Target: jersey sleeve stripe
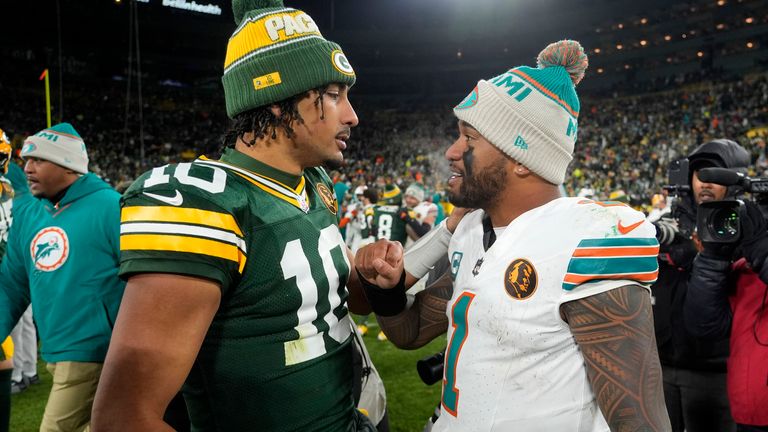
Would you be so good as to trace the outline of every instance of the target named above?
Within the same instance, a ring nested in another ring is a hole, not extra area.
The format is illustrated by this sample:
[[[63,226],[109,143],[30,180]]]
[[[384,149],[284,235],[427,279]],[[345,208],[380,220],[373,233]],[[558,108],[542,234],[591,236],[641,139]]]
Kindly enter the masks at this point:
[[[121,214],[121,223],[134,222],[165,222],[195,224],[230,231],[241,237],[244,236],[242,232],[234,218],[231,214],[191,208],[182,208],[163,206],[132,206],[123,208]]]
[[[633,274],[629,273],[624,274],[602,275],[582,275],[566,274],[563,280],[563,290],[570,291],[582,284],[590,282],[597,282],[605,280],[625,280],[629,283],[639,283],[643,285],[649,285],[655,282],[659,274],[659,271],[642,274],[638,273]]]
[[[658,270],[658,263],[656,255],[644,257],[621,257],[597,258],[572,258],[569,263],[567,270],[567,274],[576,274],[595,275],[629,273],[643,273],[652,272]]]
[[[588,239],[581,240],[577,247],[578,248],[590,248],[599,247],[597,248],[614,247],[641,246],[653,246],[658,247],[658,241],[654,238],[650,238],[644,237],[640,238],[626,237],[608,237],[610,238]]]
[[[579,285],[584,283],[605,280],[626,280],[630,282],[640,283],[644,285],[655,283],[658,275],[658,271],[653,272],[631,274],[633,273],[611,274],[581,275],[571,274],[566,274],[562,285],[563,289],[570,291]]]
[[[572,257],[613,257],[624,256],[628,257],[637,256],[657,256],[659,251],[659,246],[640,246],[636,247],[628,246],[623,247],[599,248],[577,248]]]
[[[224,259],[235,262],[239,264],[239,272],[242,273],[247,257],[237,246],[207,239],[174,235],[140,234],[125,234],[121,235],[120,244],[121,251],[147,250],[181,252],[191,253],[211,256]]]
[[[603,280],[619,280],[624,279],[643,284],[654,283],[658,275],[658,262],[657,258],[659,249],[658,241],[653,237],[622,237],[587,239],[581,240],[572,254],[562,286],[564,290],[572,290],[580,284]]]
[[[121,235],[130,234],[177,234],[201,237],[224,242],[235,245],[243,252],[247,253],[246,245],[244,240],[231,232],[193,225],[166,223],[150,223],[138,222],[136,223],[125,223],[121,224]]]

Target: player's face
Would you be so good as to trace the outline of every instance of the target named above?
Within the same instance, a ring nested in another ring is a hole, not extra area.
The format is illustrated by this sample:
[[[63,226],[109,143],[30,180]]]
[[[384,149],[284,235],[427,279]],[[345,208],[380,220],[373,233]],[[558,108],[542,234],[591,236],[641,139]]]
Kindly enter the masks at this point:
[[[27,177],[30,189],[32,194],[37,197],[52,198],[71,182],[69,179],[71,171],[52,162],[34,157],[28,157],[26,161],[24,168],[25,173]]]
[[[712,183],[705,183],[699,180],[698,175],[698,171],[695,171],[692,177],[691,185],[692,187],[696,204],[700,204],[704,202],[717,201],[725,198],[727,191],[727,187],[725,186]]]
[[[410,195],[406,195],[404,199],[407,207],[412,208],[416,207],[420,202],[416,197]]]
[[[319,166],[324,164],[332,168],[340,166],[343,161],[343,151],[346,147],[351,134],[351,128],[358,124],[358,118],[348,98],[348,86],[340,84],[330,84],[320,101],[318,92],[313,91],[298,103],[298,111],[304,123],[294,122],[294,127],[297,156],[304,167]]]
[[[487,208],[503,192],[507,182],[507,169],[510,161],[499,149],[494,146],[469,124],[459,120],[459,136],[446,152],[446,157],[450,163],[451,174],[448,183],[448,195],[451,202],[456,206],[468,208]]]

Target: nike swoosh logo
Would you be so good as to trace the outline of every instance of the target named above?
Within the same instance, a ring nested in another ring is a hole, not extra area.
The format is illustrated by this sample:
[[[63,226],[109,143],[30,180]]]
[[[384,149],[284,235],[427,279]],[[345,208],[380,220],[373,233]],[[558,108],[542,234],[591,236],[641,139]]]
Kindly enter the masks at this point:
[[[617,224],[617,229],[622,235],[626,235],[627,234],[639,226],[645,221],[641,220],[637,222],[627,226],[622,225],[622,224],[620,220]]]
[[[174,206],[180,206],[183,202],[183,197],[179,191],[175,190],[176,196],[172,197],[161,195],[159,195],[147,192],[143,192],[146,196],[171,205]]]

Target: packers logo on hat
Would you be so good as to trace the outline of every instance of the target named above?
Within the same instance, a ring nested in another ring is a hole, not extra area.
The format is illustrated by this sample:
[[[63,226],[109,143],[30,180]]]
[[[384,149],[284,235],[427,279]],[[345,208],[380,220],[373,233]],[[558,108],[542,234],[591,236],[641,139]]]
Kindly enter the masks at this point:
[[[332,62],[333,66],[341,73],[349,76],[355,76],[355,73],[351,65],[345,55],[341,50],[334,50],[331,54]]]

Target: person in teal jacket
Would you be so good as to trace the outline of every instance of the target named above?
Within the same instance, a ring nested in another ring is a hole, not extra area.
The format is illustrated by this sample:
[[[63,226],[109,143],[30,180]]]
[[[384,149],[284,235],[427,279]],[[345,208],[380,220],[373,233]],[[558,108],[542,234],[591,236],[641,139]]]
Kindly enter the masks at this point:
[[[7,335],[30,303],[37,319],[42,355],[53,378],[53,384],[41,425],[40,431],[79,431],[89,425],[92,404],[125,285],[118,277],[119,253],[120,195],[101,179],[88,171],[88,157],[84,141],[70,124],[62,123],[27,138],[21,152],[31,193],[14,200],[14,217],[0,273],[0,335]]]

